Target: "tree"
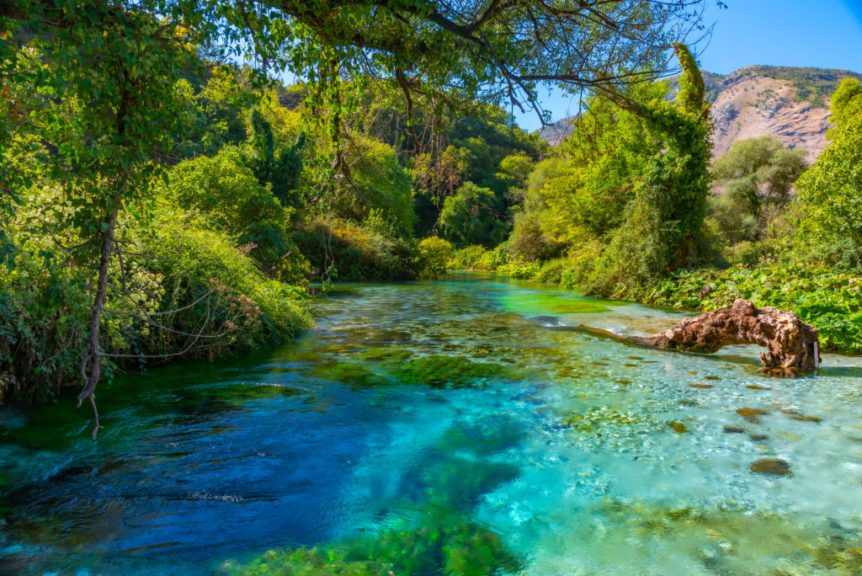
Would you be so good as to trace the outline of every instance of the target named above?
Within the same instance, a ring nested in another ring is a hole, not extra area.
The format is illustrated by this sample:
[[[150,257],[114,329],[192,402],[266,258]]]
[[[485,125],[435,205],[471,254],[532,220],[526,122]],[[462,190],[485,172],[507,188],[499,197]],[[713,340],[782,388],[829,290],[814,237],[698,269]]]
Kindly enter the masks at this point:
[[[250,119],[251,143],[250,163],[260,183],[271,186],[272,194],[286,207],[298,208],[301,203],[299,188],[303,162],[303,150],[306,138],[304,133],[300,133],[294,142],[277,150],[272,126],[258,109],[253,109]]]
[[[862,86],[857,79],[845,79],[833,95],[831,110],[835,122],[830,134],[830,142],[817,161],[796,182],[801,205],[802,217],[796,241],[802,250],[811,253],[815,261],[859,272],[862,268],[862,154]]]
[[[93,394],[101,378],[103,355],[100,343],[100,324],[108,286],[109,267],[116,248],[116,230],[121,210],[131,202],[146,199],[160,162],[174,142],[181,110],[187,103],[175,84],[192,57],[187,32],[176,19],[168,18],[158,2],[125,3],[94,0],[70,1],[56,2],[23,1],[2,10],[3,35],[14,44],[14,56],[3,61],[8,77],[37,91],[50,93],[53,104],[30,127],[44,142],[46,153],[41,158],[56,179],[64,184],[64,201],[72,209],[73,221],[84,244],[79,247],[84,261],[97,261],[86,349],[79,369],[84,383],[77,402],[91,401],[96,419],[95,434],[100,427]],[[33,51],[39,54],[44,68],[23,71],[17,67],[18,58]]]
[[[489,247],[497,244],[502,240],[506,229],[505,223],[502,219],[496,197],[491,189],[478,186],[471,182],[465,182],[458,190],[456,194],[445,199],[442,210],[439,217],[438,224],[447,238],[462,246],[477,244],[482,244]]]
[[[764,204],[771,203],[785,206],[789,200],[791,187],[806,167],[803,150],[799,149],[791,150],[784,147],[778,139],[769,136],[737,141],[727,153],[715,162],[712,169],[712,175],[738,207],[755,217],[759,217]]]
[[[708,104],[705,100],[704,82],[695,61],[686,46],[676,43],[675,50],[682,69],[676,101],[654,100],[646,104],[620,103],[643,118],[647,128],[660,137],[663,143],[662,150],[650,158],[635,191],[635,197],[627,207],[625,220],[615,232],[610,243],[603,253],[592,279],[590,290],[607,295],[631,292],[646,286],[656,279],[674,270],[697,263],[709,255],[709,248],[702,232],[709,186],[708,164],[710,156]]]
[[[464,93],[484,99],[507,97],[517,106],[541,109],[536,93],[538,83],[555,82],[575,90],[587,89],[601,93],[624,94],[626,86],[667,73],[667,50],[673,41],[681,41],[702,30],[703,0],[650,0],[586,1],[575,4],[537,0],[470,0],[456,3],[446,0],[330,0],[311,2],[304,0],[270,0],[259,3],[260,10],[249,11],[245,2],[231,8],[222,6],[222,13],[260,50],[262,63],[291,62],[295,71],[317,77],[336,58],[340,72],[361,71],[373,77],[395,78],[404,90],[421,92],[424,86],[458,86]]]

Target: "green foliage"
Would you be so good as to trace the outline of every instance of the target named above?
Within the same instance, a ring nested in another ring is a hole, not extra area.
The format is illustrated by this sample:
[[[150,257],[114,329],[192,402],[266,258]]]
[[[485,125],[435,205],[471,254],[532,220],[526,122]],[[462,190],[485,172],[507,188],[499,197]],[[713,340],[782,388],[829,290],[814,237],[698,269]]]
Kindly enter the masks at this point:
[[[759,217],[763,206],[770,203],[785,205],[789,200],[790,188],[806,167],[803,150],[797,149],[793,150],[784,148],[780,141],[770,136],[760,137],[737,141],[727,153],[713,164],[712,175],[738,208],[755,217]]]
[[[152,343],[137,343],[140,348],[158,348],[157,353],[181,350],[188,334],[196,334],[208,323],[207,344],[190,352],[210,356],[214,354],[258,347],[289,339],[309,323],[302,290],[265,277],[252,259],[223,232],[200,227],[195,218],[165,208],[157,214],[152,229],[135,233],[141,245],[141,253],[147,256],[145,260],[133,263],[159,276],[163,294],[157,308],[167,313],[167,318],[160,318],[160,323],[167,323],[168,330],[153,330],[159,337]]]
[[[421,268],[420,277],[427,278],[437,278],[445,275],[453,250],[451,243],[438,237],[429,237],[420,241],[418,247],[421,264]]]
[[[348,175],[337,187],[332,203],[332,208],[336,215],[359,222],[365,221],[374,209],[380,211],[386,223],[399,235],[408,236],[412,233],[414,218],[411,178],[399,162],[394,150],[388,145],[360,135],[353,138],[345,153],[345,164],[350,167]]]
[[[445,237],[460,245],[481,244],[492,246],[500,242],[505,234],[505,224],[502,220],[500,212],[501,208],[494,193],[491,189],[478,186],[472,182],[465,182],[454,195],[446,198],[439,216],[438,223]]]
[[[639,110],[648,126],[664,140],[664,152],[650,157],[636,191],[635,198],[628,207],[625,222],[617,229],[602,256],[588,284],[590,290],[599,294],[620,296],[646,285],[675,269],[702,261],[708,254],[703,227],[709,184],[708,164],[710,155],[708,105],[704,99],[703,81],[696,64],[685,46],[678,43],[675,47],[682,70],[679,95],[676,104],[656,99]]]
[[[262,185],[270,185],[272,192],[282,205],[297,208],[301,205],[302,200],[299,188],[303,162],[303,149],[306,141],[304,133],[300,133],[292,145],[286,146],[277,151],[272,126],[256,108],[252,112],[250,120],[252,133],[251,142],[251,165],[256,177]]]
[[[292,237],[302,254],[308,258],[313,268],[312,273],[326,279],[341,280],[400,280],[413,279],[417,274],[419,260],[415,241],[408,238],[393,237],[371,227],[348,220],[319,218],[307,223],[293,233]]]
[[[214,230],[223,230],[234,236],[239,244],[248,246],[249,252],[263,267],[268,274],[279,278],[284,272],[287,280],[299,281],[290,271],[296,266],[291,260],[300,257],[289,238],[290,210],[282,207],[267,187],[260,184],[252,169],[247,167],[239,150],[235,148],[225,148],[212,158],[203,156],[182,162],[170,170],[163,193],[166,199],[185,210],[200,214],[202,223]]]
[[[862,271],[862,210],[858,209],[862,201],[862,89],[858,80],[849,79],[844,81],[837,92],[833,106],[836,122],[831,132],[831,141],[816,163],[803,174],[796,183],[799,195],[801,216],[796,245],[798,250],[808,253],[811,260],[838,267],[843,270]]]
[[[448,268],[459,270],[478,270],[478,262],[488,250],[484,246],[472,245],[454,251],[449,261]]]

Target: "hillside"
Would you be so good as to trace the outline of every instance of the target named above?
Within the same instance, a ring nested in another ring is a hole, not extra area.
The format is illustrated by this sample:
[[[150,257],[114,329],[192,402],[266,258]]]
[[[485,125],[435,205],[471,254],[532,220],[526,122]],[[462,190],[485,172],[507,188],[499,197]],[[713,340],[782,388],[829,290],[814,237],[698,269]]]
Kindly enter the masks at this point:
[[[852,77],[862,79],[862,75],[847,71],[810,68],[750,66],[725,75],[704,72],[709,98],[712,104],[714,156],[721,156],[738,140],[772,134],[789,147],[806,149],[808,161],[813,161],[825,145],[825,133],[829,125],[829,97],[843,77]],[[555,146],[570,133],[571,116],[539,130],[540,136]]]

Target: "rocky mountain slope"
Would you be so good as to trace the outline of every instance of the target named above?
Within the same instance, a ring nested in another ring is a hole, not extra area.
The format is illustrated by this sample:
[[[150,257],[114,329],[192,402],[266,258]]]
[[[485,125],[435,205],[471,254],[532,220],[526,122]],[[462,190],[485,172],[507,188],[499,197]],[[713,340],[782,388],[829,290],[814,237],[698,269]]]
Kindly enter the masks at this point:
[[[712,107],[712,116],[715,127],[713,138],[715,157],[721,156],[738,140],[767,135],[775,136],[789,147],[806,149],[808,161],[813,161],[825,146],[825,133],[829,126],[829,97],[842,78],[851,77],[862,79],[862,74],[841,70],[761,66],[750,66],[726,75],[703,73]],[[539,134],[554,146],[571,132],[572,118],[566,118],[542,129]]]

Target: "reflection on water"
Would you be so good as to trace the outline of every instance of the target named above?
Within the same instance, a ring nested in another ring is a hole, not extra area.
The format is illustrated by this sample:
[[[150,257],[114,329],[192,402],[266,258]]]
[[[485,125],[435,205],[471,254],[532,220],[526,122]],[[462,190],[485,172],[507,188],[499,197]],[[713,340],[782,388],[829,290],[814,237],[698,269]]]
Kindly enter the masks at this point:
[[[768,379],[756,371],[756,349],[734,348],[713,358],[640,349],[561,328],[580,324],[639,335],[664,329],[678,318],[672,313],[581,298],[572,293],[486,279],[457,279],[446,282],[346,287],[319,304],[319,325],[299,342],[274,353],[209,365],[180,365],[120,379],[104,389],[99,400],[106,425],[97,442],[89,440],[86,415],[65,402],[30,413],[0,411],[0,574],[117,574],[300,573],[341,574],[521,574],[550,576],[628,574],[781,575],[862,573],[862,361],[828,356],[819,375],[793,380]]]

